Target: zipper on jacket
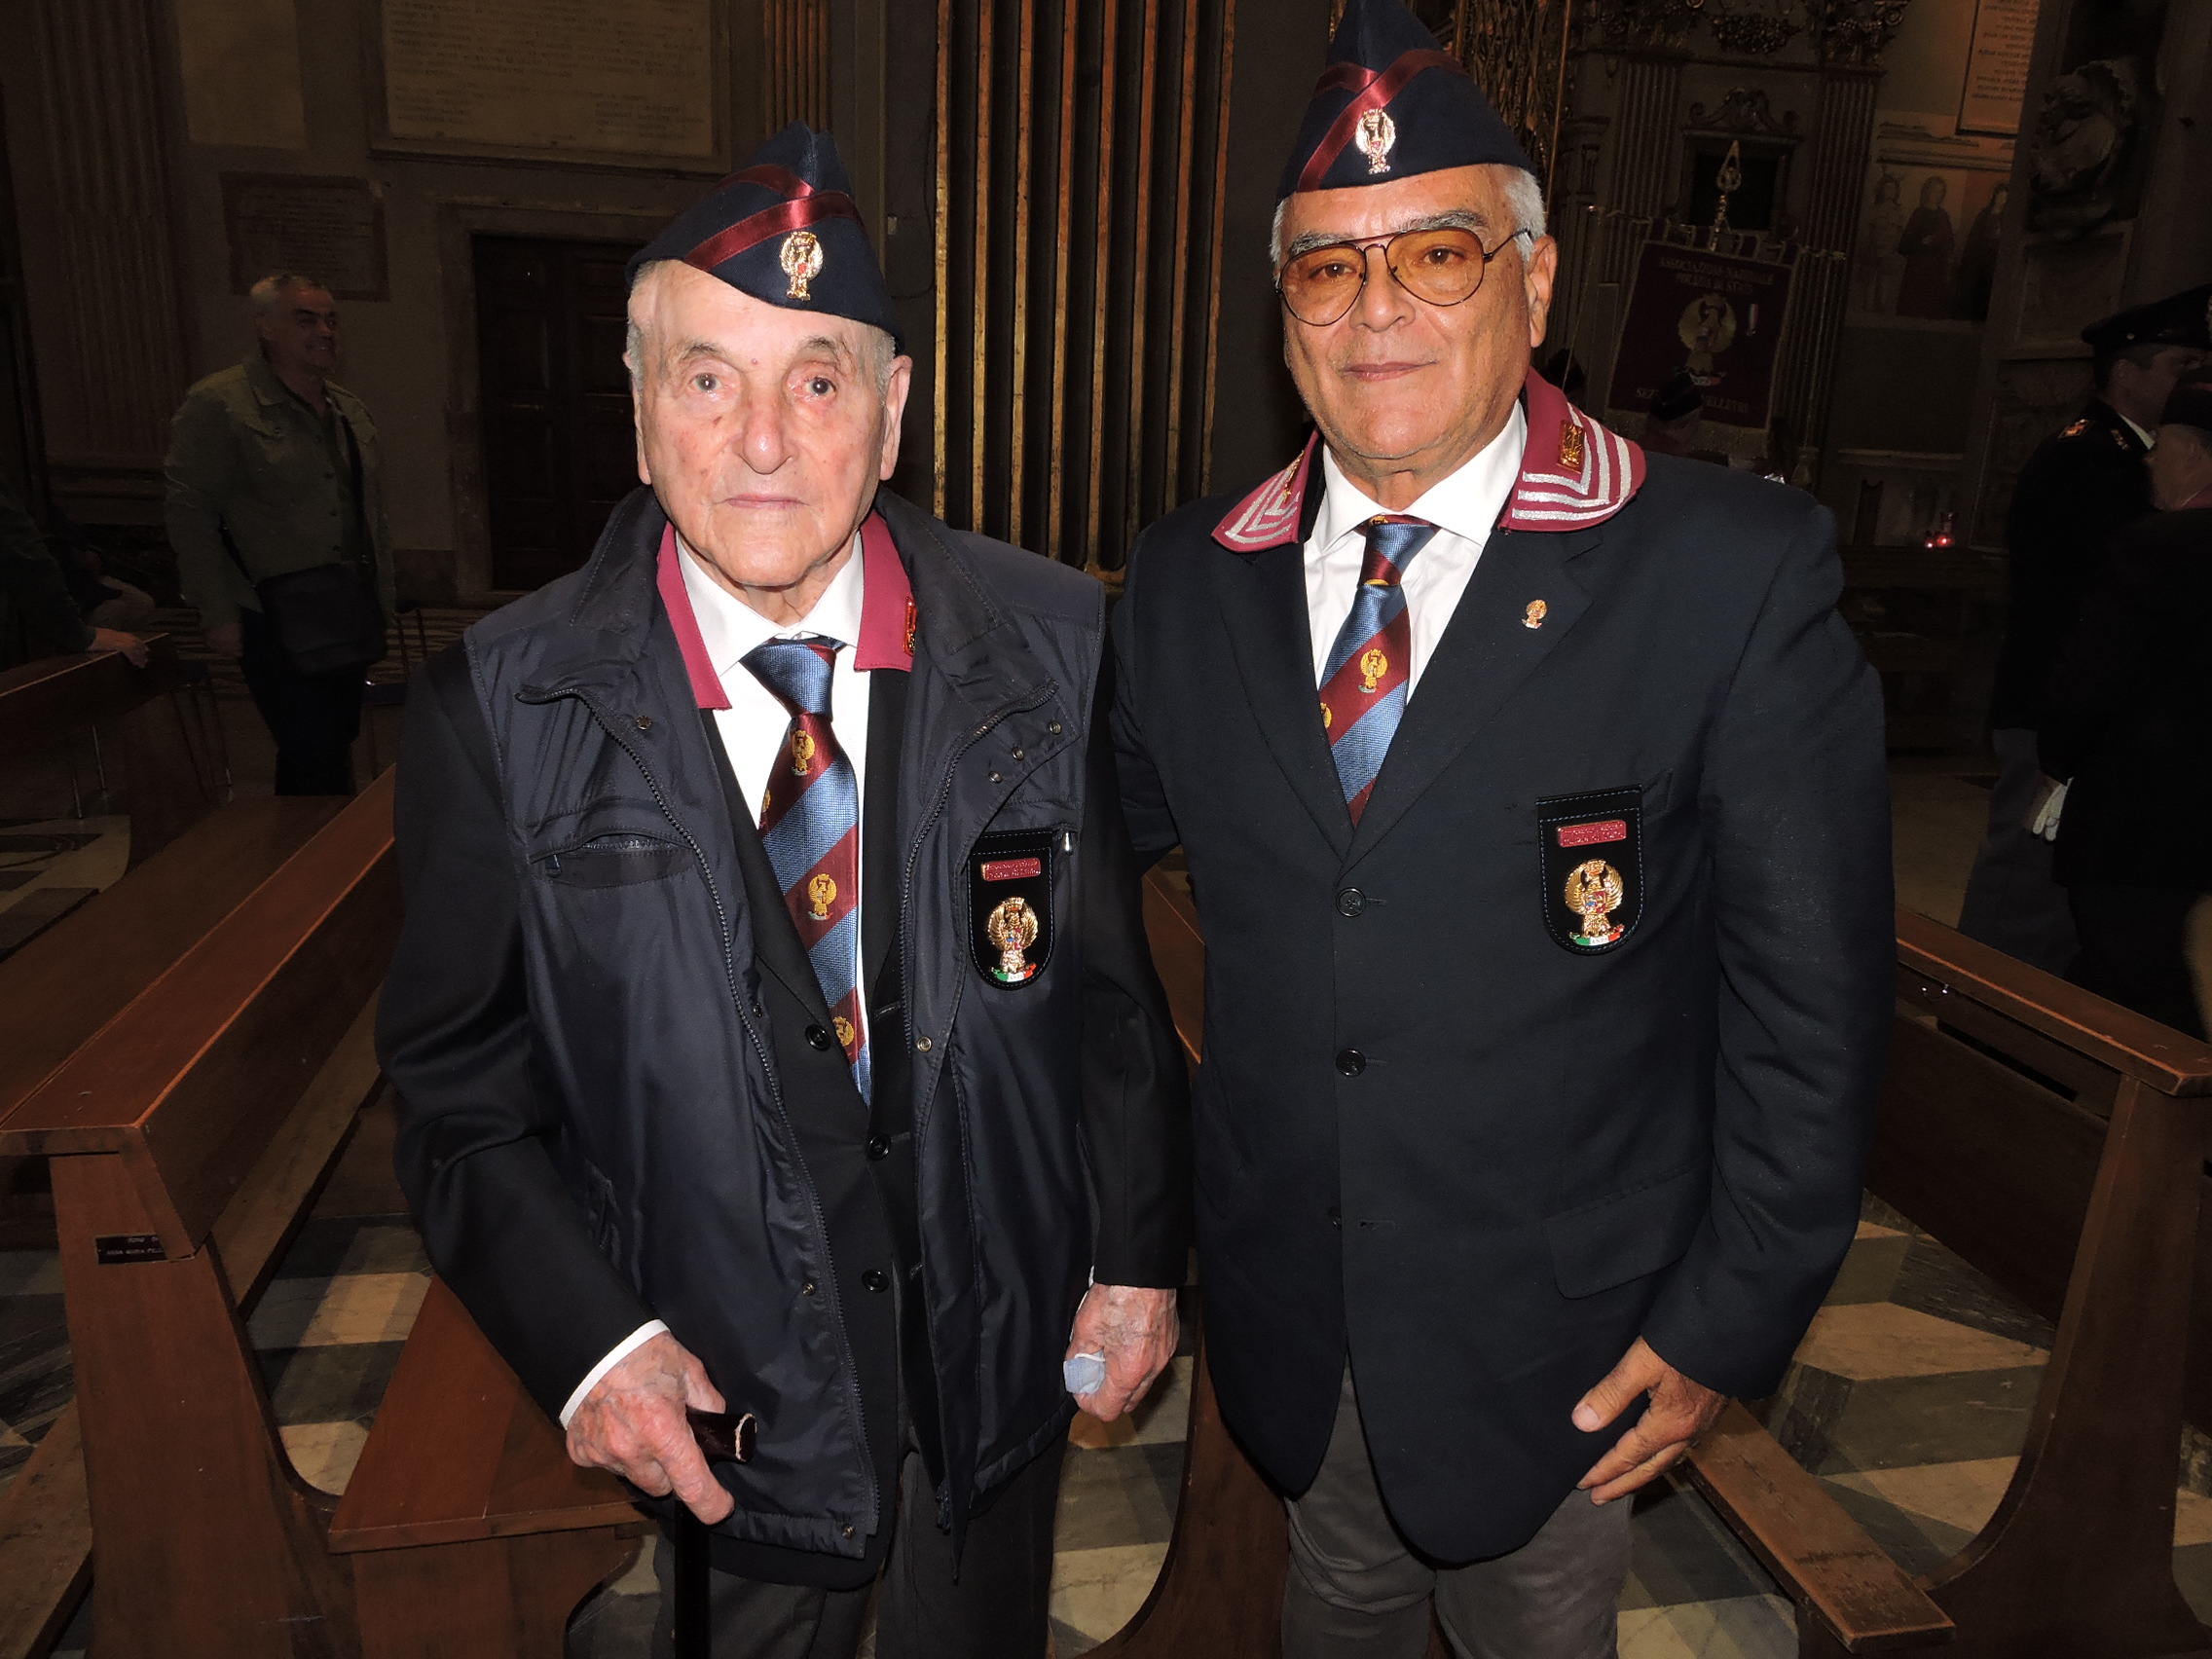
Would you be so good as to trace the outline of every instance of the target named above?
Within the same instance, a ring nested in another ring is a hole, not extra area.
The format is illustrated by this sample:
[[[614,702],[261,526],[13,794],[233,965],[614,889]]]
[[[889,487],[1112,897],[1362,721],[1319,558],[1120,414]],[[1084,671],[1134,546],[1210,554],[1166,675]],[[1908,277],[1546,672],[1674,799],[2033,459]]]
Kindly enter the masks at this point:
[[[1056,690],[1056,682],[1049,679],[1024,697],[1000,707],[968,734],[948,761],[935,802],[917,830],[909,849],[901,888],[901,917],[912,913],[913,878],[922,846],[940,815],[955,782],[958,765],[968,752],[1009,717],[1038,707]],[[907,1048],[913,1047],[913,990],[912,929],[900,928],[904,1009],[902,1014]],[[918,1100],[914,1134],[917,1156],[927,1119],[927,1099],[935,1096],[933,1089]],[[957,989],[947,1018],[956,1012],[960,997]],[[946,1039],[949,1051],[950,1028],[947,1024]],[[957,982],[964,988],[964,978]]]
[[[586,707],[605,733],[634,761],[664,817],[692,852],[715,907],[721,938],[726,980],[736,1014],[762,1066],[774,1107],[793,1154],[793,1161],[828,1259],[830,1235],[820,1197],[803,1159],[796,1155],[797,1138],[783,1096],[773,1059],[750,1016],[750,1011],[735,973],[732,935],[728,914],[702,847],[674,812],[655,775],[620,729],[620,724],[581,688],[553,691],[537,700],[550,701],[554,697],[574,697]],[[846,1363],[848,1409],[863,1456],[863,1465],[878,1527],[882,1525],[882,1499],[863,1415],[857,1407],[857,1374],[852,1346],[832,1270],[824,1275],[823,1285]]]

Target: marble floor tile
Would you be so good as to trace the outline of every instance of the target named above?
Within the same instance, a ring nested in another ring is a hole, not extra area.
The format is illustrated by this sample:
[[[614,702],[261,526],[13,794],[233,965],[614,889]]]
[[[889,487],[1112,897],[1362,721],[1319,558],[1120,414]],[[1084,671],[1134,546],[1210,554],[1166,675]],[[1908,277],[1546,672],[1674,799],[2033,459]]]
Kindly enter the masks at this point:
[[[282,1424],[372,1419],[405,1345],[395,1342],[263,1350],[256,1352],[276,1420]]]
[[[2041,1363],[2044,1354],[2028,1345],[1886,1302],[1823,1307],[1796,1354],[1797,1362],[1857,1381],[1992,1371]]]
[[[2009,1340],[2048,1349],[2056,1337],[2052,1322],[2022,1307],[1935,1240],[1923,1236],[1911,1242],[1889,1298],[1900,1306]]]
[[[2009,1370],[1885,1379],[1852,1383],[1840,1412],[1822,1431],[1826,1451],[1813,1471],[1824,1475],[2017,1455],[2025,1438],[2028,1417],[2044,1376],[2040,1366]]]
[[[1175,1358],[1135,1411],[1107,1423],[1079,1411],[1070,1426],[1069,1444],[1084,1451],[1100,1451],[1139,1444],[1180,1444],[1186,1435],[1190,1405],[1190,1385],[1194,1361],[1189,1355]]]
[[[1829,1483],[1881,1498],[1922,1517],[1933,1519],[1970,1533],[1978,1532],[1994,1514],[2017,1464],[2017,1457],[1994,1457],[1830,1475]]]
[[[1710,1600],[1728,1600],[1773,1592],[1773,1582],[1698,1494],[1681,1478],[1670,1476],[1640,1493],[1634,1501],[1630,1577],[1621,1597],[1624,1609]]]
[[[426,1275],[411,1272],[362,1272],[328,1279],[279,1278],[272,1282],[249,1321],[249,1335],[256,1347],[318,1347],[405,1341],[430,1282]]]
[[[1797,1649],[1793,1609],[1786,1600],[1776,1596],[1759,1596],[1624,1611],[1619,1621],[1619,1659],[1794,1659]]]
[[[1089,1549],[1111,1545],[1164,1544],[1171,1533],[1183,1454],[1181,1442],[1132,1446],[1107,1451],[1070,1453],[1064,1465],[1056,1523],[1056,1540],[1061,1549]]]
[[[1849,1251],[1825,1301],[1827,1307],[1889,1301],[1897,1279],[1915,1242],[1908,1236],[1882,1229],[1868,1229],[1862,1223],[1862,1232]]]
[[[1061,1548],[1055,1551],[1050,1608],[1055,1624],[1086,1640],[1082,1651],[1118,1632],[1144,1602],[1157,1578],[1167,1548],[1163,1542],[1081,1549]],[[1060,1647],[1061,1659],[1069,1659],[1070,1648]]]
[[[60,1296],[62,1289],[58,1253],[52,1250],[0,1251],[0,1300],[38,1295]]]
[[[278,1270],[278,1278],[326,1278],[358,1273],[411,1272],[426,1274],[431,1271],[419,1235],[406,1216],[370,1218],[349,1217],[313,1219],[303,1226]]]
[[[342,1495],[357,1462],[367,1437],[367,1426],[354,1420],[297,1424],[279,1428],[282,1442],[297,1473],[310,1485],[334,1495]]]

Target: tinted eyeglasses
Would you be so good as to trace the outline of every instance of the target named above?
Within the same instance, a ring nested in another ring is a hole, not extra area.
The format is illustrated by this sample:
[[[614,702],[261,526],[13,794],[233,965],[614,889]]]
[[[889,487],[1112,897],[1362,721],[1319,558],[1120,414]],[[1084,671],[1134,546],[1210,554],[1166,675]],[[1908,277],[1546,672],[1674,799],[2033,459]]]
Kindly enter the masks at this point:
[[[1417,298],[1439,308],[1464,303],[1480,288],[1489,265],[1521,232],[1516,232],[1487,251],[1473,232],[1456,226],[1406,231],[1387,238],[1334,243],[1300,253],[1285,263],[1275,279],[1279,296],[1294,317],[1311,326],[1328,326],[1348,313],[1368,282],[1368,249],[1382,249],[1383,263],[1398,283]]]

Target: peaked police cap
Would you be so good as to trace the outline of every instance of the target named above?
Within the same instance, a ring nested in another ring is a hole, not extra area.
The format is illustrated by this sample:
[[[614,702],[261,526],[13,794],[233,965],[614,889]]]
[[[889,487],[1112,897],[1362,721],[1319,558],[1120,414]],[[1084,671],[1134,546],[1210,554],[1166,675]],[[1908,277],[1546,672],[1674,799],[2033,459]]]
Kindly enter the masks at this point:
[[[831,136],[795,121],[762,144],[739,170],[720,181],[669,224],[628,264],[627,276],[632,287],[645,265],[663,260],[682,261],[767,304],[855,319],[885,330],[903,350],[899,320],[883,275],[853,200],[852,187]]]
[[[1401,0],[1350,0],[1331,45],[1329,62],[1315,88],[1278,190],[1278,201],[1297,192],[1365,186],[1459,166],[1496,163],[1533,172],[1525,151],[1488,97]]]

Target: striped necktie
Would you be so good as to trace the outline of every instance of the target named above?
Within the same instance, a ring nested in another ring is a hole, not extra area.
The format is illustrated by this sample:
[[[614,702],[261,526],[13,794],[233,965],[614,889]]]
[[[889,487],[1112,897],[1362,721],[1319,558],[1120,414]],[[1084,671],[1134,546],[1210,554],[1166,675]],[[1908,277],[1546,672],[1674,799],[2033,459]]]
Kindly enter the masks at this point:
[[[830,720],[832,676],[839,642],[817,636],[772,639],[747,654],[742,662],[792,715],[784,747],[762,793],[760,828],[770,864],[808,956],[864,1100],[869,1097],[870,1069],[860,1007],[860,878],[859,797],[855,770],[835,741]]]
[[[1394,515],[1374,518],[1360,527],[1368,545],[1352,608],[1327,658],[1320,686],[1321,713],[1351,819],[1356,826],[1404,712],[1409,692],[1410,628],[1402,580],[1410,562],[1436,534],[1436,527],[1422,520]]]

